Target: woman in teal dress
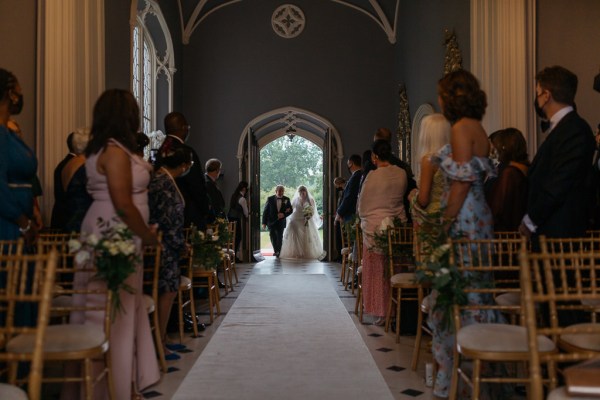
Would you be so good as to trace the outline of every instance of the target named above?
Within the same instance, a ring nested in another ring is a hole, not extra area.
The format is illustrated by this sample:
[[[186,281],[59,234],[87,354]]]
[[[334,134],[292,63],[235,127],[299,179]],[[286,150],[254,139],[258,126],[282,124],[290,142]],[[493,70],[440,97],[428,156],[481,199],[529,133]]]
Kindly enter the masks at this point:
[[[450,142],[432,157],[432,162],[438,166],[445,178],[445,190],[441,200],[442,220],[447,226],[450,237],[455,238],[482,239],[493,237],[493,218],[484,195],[484,182],[487,177],[494,174],[494,168],[488,156],[490,147],[488,137],[480,122],[487,106],[486,95],[480,88],[477,79],[468,71],[460,70],[448,74],[438,82],[438,99],[444,115],[452,124]],[[431,313],[428,323],[433,329],[432,351],[438,366],[438,371],[433,392],[437,398],[448,398],[452,374],[454,341],[454,329],[445,325],[443,312],[438,310]],[[462,326],[480,322],[500,322],[502,316],[496,312],[474,311],[461,316]],[[468,301],[473,304],[492,303],[493,299],[471,294]]]
[[[10,72],[0,68],[0,240],[15,240],[23,236],[28,244],[32,244],[37,236],[37,228],[31,220],[33,216],[33,201],[32,184],[37,167],[37,160],[32,150],[14,133],[7,128],[7,124],[11,116],[20,113],[23,105],[23,97],[21,88],[15,76]]]

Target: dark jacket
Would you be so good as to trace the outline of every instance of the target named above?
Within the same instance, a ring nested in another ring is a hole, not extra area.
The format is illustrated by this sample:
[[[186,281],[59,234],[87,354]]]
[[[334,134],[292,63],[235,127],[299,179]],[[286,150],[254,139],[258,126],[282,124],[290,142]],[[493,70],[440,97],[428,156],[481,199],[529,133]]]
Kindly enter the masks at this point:
[[[263,211],[262,222],[263,225],[266,225],[270,228],[277,224],[281,224],[284,228],[286,225],[286,217],[292,213],[292,207],[290,199],[286,196],[282,196],[281,206],[280,209],[277,209],[277,196],[273,195],[268,198]],[[284,213],[285,218],[280,219],[278,217],[278,213]]]
[[[356,212],[356,207],[359,191],[362,174],[362,170],[356,170],[352,175],[347,182],[343,192],[339,207],[336,212],[344,221],[344,222],[348,222]]]
[[[220,190],[217,186],[215,181],[211,180],[213,179],[205,173],[205,179],[206,189],[210,203],[211,208],[210,213],[215,217],[224,217],[225,200]]]

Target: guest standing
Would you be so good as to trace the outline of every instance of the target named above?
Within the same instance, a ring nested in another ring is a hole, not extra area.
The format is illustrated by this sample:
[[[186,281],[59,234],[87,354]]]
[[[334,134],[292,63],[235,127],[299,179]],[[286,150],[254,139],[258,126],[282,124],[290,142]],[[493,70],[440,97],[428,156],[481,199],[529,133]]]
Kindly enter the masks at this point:
[[[92,202],[92,198],[87,191],[87,175],[85,169],[85,149],[89,141],[89,130],[83,129],[79,129],[72,134],[72,149],[75,156],[69,160],[62,170],[61,177],[62,189],[65,193],[65,198],[66,208],[69,212],[63,227],[64,232],[80,232],[83,219]]]
[[[222,164],[218,159],[214,158],[207,161],[205,167],[205,178],[206,190],[210,203],[209,219],[208,222],[212,222],[217,218],[221,218],[225,216],[224,211],[225,205],[225,201],[220,189],[217,185],[217,181],[220,175]]]
[[[385,269],[388,265],[384,251],[375,247],[373,236],[379,229],[382,219],[399,217],[403,223],[407,221],[404,206],[404,195],[407,185],[407,173],[399,167],[391,164],[392,155],[390,143],[385,140],[377,140],[373,143],[371,160],[376,169],[369,173],[364,181],[362,189],[358,199],[358,213],[361,220],[361,226],[363,233],[363,254],[362,283],[364,311],[375,317],[374,325],[383,325],[389,299],[390,282],[385,278]]]
[[[161,163],[150,183],[149,190],[150,223],[158,224],[158,229],[163,233],[162,242],[161,264],[158,285],[159,294],[158,303],[158,313],[159,327],[163,344],[167,346],[167,326],[173,302],[178,292],[180,285],[180,268],[179,264],[180,256],[186,248],[184,229],[184,213],[185,203],[182,195],[176,183],[176,178],[186,173],[192,166],[192,149],[184,145],[170,147],[165,153],[159,154]],[[174,360],[180,357],[165,347],[164,351],[168,360]]]
[[[207,195],[203,169],[199,158],[196,152],[192,148],[192,157],[193,165],[187,174],[177,178],[177,184],[183,195],[185,200],[185,227],[189,226],[193,224],[200,229],[205,229],[209,212],[209,200]],[[178,144],[184,144],[187,140],[190,134],[191,127],[182,113],[178,112],[171,112],[164,117],[164,124],[167,136],[160,149],[171,147]],[[160,164],[160,159],[156,161]]]
[[[489,138],[498,155],[499,162],[498,169],[498,177],[494,180],[486,197],[492,213],[495,231],[517,231],[521,221],[526,212],[527,200],[527,174],[529,163],[527,153],[527,147],[525,139],[520,131],[514,128],[508,128],[494,132]]]
[[[522,234],[532,237],[534,247],[540,234],[550,237],[582,237],[587,229],[593,201],[592,174],[592,160],[595,147],[594,139],[590,126],[576,113],[574,100],[578,82],[577,76],[570,71],[560,66],[552,66],[544,69],[536,74],[536,97],[534,102],[536,111],[539,117],[550,121],[547,137],[538,150],[529,170],[529,182],[527,210],[519,229]]]
[[[245,181],[241,181],[236,188],[231,197],[228,214],[228,220],[231,222],[236,222],[235,246],[234,250],[236,253],[236,262],[241,262],[238,257],[238,252],[240,249],[240,244],[243,240],[243,235],[245,231],[245,225],[249,214],[248,209],[248,204],[246,198],[248,191],[249,183]]]
[[[32,185],[37,167],[37,160],[33,151],[14,133],[9,130],[7,125],[11,116],[19,114],[23,106],[23,96],[21,87],[15,76],[7,70],[0,68],[0,240],[16,240],[22,235],[28,244],[32,244],[37,236],[37,225],[32,223],[34,202]]]
[[[450,237],[454,238],[483,239],[493,237],[493,219],[484,195],[484,183],[487,177],[495,171],[488,156],[490,145],[486,134],[480,122],[485,112],[487,102],[485,93],[481,90],[477,80],[469,71],[459,70],[448,74],[438,82],[438,99],[443,114],[452,125],[450,143],[442,148],[432,159],[433,163],[439,166],[445,178],[445,189],[441,202],[443,213],[442,221],[446,224]],[[444,317],[442,310],[431,312],[428,323],[433,328],[432,351],[439,368],[433,392],[438,397],[447,398],[451,379],[455,339],[453,329],[443,325]],[[463,315],[461,323],[463,327],[478,322],[496,322],[502,317],[493,312],[483,311],[476,311]],[[471,294],[467,297],[470,303],[477,304],[494,301],[493,299]]]
[[[124,222],[134,234],[138,257],[142,259],[142,245],[158,245],[156,228],[150,228],[147,223],[149,214],[147,189],[152,169],[151,165],[135,154],[136,146],[135,136],[140,124],[139,108],[135,99],[129,91],[118,89],[104,91],[94,106],[91,138],[86,150],[86,171],[88,179],[88,190],[94,200],[82,223],[81,233],[102,235],[97,220]],[[118,293],[123,312],[117,312],[111,327],[110,338],[110,349],[112,361],[112,373],[117,399],[130,399],[133,393],[137,392],[158,381],[160,375],[142,289],[143,269],[140,262],[135,271],[124,282],[134,289],[133,293],[122,290]],[[72,312],[69,323],[78,324],[96,324],[100,330],[103,325],[103,315],[92,313]],[[75,277],[74,287],[105,284],[92,279],[88,273],[77,273]],[[108,394],[106,385],[102,382],[96,385],[93,399],[107,399]],[[97,296],[74,298],[74,304],[80,302],[93,303],[105,301]],[[66,394],[64,398],[78,398],[77,393]]]
[[[51,222],[50,227],[53,229],[57,229],[64,230],[66,222],[70,212],[67,204],[65,191],[61,176],[63,169],[68,162],[77,155],[74,150],[73,143],[74,132],[71,132],[67,137],[66,143],[68,150],[68,154],[59,162],[54,171],[54,203],[52,211]]]
[[[424,118],[421,123],[418,140],[418,147],[417,152],[420,163],[418,175],[419,188],[413,190],[409,197],[411,201],[411,211],[413,223],[417,226],[423,223],[423,221],[433,217],[440,212],[441,206],[441,198],[444,191],[444,177],[439,167],[432,162],[432,157],[445,145],[449,143],[451,126],[447,119],[441,114],[432,114]]]

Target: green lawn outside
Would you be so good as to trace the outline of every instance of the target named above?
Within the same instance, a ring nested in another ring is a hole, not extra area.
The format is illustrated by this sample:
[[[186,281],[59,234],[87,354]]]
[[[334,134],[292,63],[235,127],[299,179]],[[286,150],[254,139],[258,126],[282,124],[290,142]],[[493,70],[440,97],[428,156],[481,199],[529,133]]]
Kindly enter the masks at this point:
[[[261,236],[260,245],[261,249],[272,249],[268,231],[261,231],[260,238]],[[323,229],[319,229],[319,234],[322,241],[323,239]]]

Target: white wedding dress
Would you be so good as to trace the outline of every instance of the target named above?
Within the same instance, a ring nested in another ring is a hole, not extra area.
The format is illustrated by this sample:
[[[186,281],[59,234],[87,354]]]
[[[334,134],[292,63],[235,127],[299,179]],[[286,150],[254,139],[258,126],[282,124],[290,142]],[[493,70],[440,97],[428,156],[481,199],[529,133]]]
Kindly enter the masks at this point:
[[[318,229],[321,225],[321,221],[313,199],[309,198],[304,203],[301,198],[293,198],[292,203],[293,211],[291,215],[287,217],[287,223],[283,238],[282,248],[280,254],[280,258],[285,259],[317,259],[322,260],[327,255],[323,249],[322,242],[319,235]],[[314,211],[313,217],[309,219],[307,225],[303,210],[306,204],[310,204]]]

